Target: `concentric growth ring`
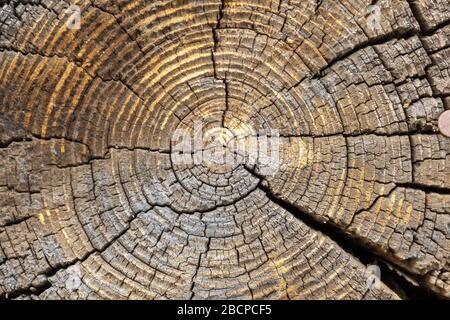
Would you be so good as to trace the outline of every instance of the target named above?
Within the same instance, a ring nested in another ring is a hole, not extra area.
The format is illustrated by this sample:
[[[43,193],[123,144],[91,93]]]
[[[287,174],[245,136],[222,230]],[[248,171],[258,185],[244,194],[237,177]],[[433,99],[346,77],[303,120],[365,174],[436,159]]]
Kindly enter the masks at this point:
[[[0,169],[0,233],[0,298],[73,299],[394,299],[428,295],[450,298],[450,140],[445,135],[442,114],[450,108],[450,4],[445,0],[422,1],[310,0],[187,0],[183,1],[105,0],[0,1]]]

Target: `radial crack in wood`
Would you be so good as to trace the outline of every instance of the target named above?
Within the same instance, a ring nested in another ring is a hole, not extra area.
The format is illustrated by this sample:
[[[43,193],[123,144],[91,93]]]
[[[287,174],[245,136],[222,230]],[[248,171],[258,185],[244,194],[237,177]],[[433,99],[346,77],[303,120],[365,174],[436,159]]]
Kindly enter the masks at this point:
[[[354,0],[336,1],[296,0],[153,0],[0,0],[0,299],[357,299],[450,298],[450,139],[442,134],[441,114],[450,109],[450,3],[446,0]]]

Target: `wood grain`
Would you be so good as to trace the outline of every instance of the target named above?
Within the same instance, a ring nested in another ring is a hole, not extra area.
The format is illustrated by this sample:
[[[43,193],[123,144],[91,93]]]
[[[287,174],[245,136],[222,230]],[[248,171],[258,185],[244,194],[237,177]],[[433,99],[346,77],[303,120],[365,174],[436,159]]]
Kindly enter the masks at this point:
[[[2,0],[0,10],[0,299],[367,299],[450,298],[450,139],[439,133],[439,115],[450,108],[450,3],[446,0],[342,0],[338,1],[294,0],[167,0],[155,1],[133,0]],[[194,133],[199,119],[219,128],[235,131],[251,128],[261,133],[276,130],[280,134],[279,169],[266,175],[263,163],[231,165],[175,164],[172,137],[178,128]],[[70,29],[68,24],[70,4],[80,7],[80,29]],[[381,281],[375,285],[369,283],[372,266],[381,267]]]

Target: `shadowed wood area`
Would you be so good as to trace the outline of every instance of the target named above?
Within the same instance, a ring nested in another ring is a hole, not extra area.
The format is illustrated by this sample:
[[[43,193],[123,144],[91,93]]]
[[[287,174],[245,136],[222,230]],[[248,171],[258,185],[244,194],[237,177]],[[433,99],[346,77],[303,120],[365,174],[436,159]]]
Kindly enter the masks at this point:
[[[446,0],[147,0],[0,0],[0,299],[385,299],[450,298],[450,139],[440,132],[438,119],[450,107],[450,2]],[[233,155],[236,161],[222,162],[188,161],[209,150],[210,144],[195,139],[211,132],[220,133],[210,140],[220,144],[220,152]],[[261,147],[261,137],[269,138],[271,158],[232,148],[241,143]],[[193,138],[194,150],[184,154],[175,137],[181,131]]]

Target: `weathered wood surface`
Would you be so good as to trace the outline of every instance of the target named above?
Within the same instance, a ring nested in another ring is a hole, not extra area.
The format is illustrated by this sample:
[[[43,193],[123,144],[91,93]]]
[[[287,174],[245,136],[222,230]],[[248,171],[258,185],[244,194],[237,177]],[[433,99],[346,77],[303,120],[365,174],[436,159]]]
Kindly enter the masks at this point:
[[[188,0],[184,1],[102,0],[80,1],[42,0],[0,1],[0,298],[65,299],[210,299],[214,298],[283,299],[395,299],[419,296],[450,297],[450,139],[440,134],[437,125],[439,115],[450,106],[450,4],[448,0],[271,0]],[[263,175],[260,165],[249,167],[241,165],[226,171],[198,166],[176,166],[171,159],[171,134],[180,127],[192,130],[195,119],[208,117],[233,130],[246,125],[281,132],[281,169],[271,176]],[[81,28],[75,31],[67,26],[69,3],[81,7]],[[381,285],[368,285],[368,267],[376,261],[382,266]],[[374,23],[374,7],[381,11]]]

